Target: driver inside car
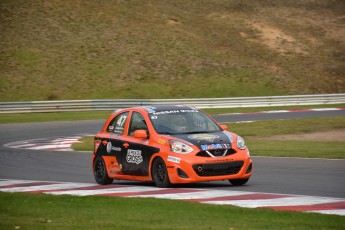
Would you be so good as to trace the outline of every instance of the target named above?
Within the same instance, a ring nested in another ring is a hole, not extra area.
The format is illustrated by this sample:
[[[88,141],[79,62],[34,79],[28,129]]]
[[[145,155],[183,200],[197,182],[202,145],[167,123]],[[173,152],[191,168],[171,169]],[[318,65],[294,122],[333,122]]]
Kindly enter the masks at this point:
[[[173,130],[177,133],[182,133],[186,131],[187,129],[187,121],[185,117],[181,115],[177,115],[179,116],[173,116],[173,117],[170,122],[170,126],[172,130]]]

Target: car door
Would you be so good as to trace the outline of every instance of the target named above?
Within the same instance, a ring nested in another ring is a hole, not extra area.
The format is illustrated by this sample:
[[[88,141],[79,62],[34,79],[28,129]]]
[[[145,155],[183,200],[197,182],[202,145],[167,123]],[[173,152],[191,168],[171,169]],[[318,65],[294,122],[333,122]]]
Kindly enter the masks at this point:
[[[159,152],[159,148],[150,145],[150,132],[148,128],[147,123],[143,115],[138,112],[132,112],[130,119],[128,130],[128,134],[126,138],[126,146],[123,150],[125,157],[122,162],[122,169],[124,174],[139,176],[149,176],[149,165],[151,157],[156,153]],[[147,138],[143,139],[135,138],[133,133],[137,130],[145,130],[147,134]]]

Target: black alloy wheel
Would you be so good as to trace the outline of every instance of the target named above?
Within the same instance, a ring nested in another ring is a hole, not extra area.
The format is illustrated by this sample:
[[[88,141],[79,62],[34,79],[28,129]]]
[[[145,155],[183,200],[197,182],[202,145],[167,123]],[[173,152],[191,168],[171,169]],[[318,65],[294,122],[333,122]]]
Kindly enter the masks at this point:
[[[162,158],[156,158],[153,163],[152,170],[152,176],[153,180],[157,187],[164,188],[170,187],[171,185],[168,175],[168,172],[165,164]]]
[[[93,172],[94,170],[94,175],[95,179],[98,184],[106,185],[107,184],[111,184],[113,181],[113,179],[109,178],[108,175],[105,162],[101,156],[97,156],[94,161],[94,167]]]

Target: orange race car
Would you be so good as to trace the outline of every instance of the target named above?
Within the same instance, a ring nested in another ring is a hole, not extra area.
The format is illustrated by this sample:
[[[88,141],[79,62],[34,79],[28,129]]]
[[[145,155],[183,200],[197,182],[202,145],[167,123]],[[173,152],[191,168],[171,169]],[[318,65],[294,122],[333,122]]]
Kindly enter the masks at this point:
[[[234,185],[242,185],[246,183],[252,174],[252,161],[248,150],[244,142],[243,138],[227,130],[227,125],[220,125],[214,120],[203,112],[193,107],[182,105],[159,105],[155,106],[144,106],[118,110],[109,116],[102,129],[94,138],[94,148],[92,162],[95,180],[100,184],[111,184],[114,179],[123,180],[153,181],[159,187],[168,187],[172,184],[179,183],[188,183],[205,181],[228,180]]]

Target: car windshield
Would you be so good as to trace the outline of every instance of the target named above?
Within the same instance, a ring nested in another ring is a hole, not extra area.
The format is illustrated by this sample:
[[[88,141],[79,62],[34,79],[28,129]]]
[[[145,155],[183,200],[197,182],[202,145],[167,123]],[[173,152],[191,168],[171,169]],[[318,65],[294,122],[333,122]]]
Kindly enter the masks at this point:
[[[177,109],[177,110],[156,111],[149,114],[153,125],[158,134],[164,134],[170,135],[179,134],[183,134],[206,133],[215,132],[221,130],[217,124],[210,118],[202,112],[198,110],[194,109],[186,110],[182,110]]]

